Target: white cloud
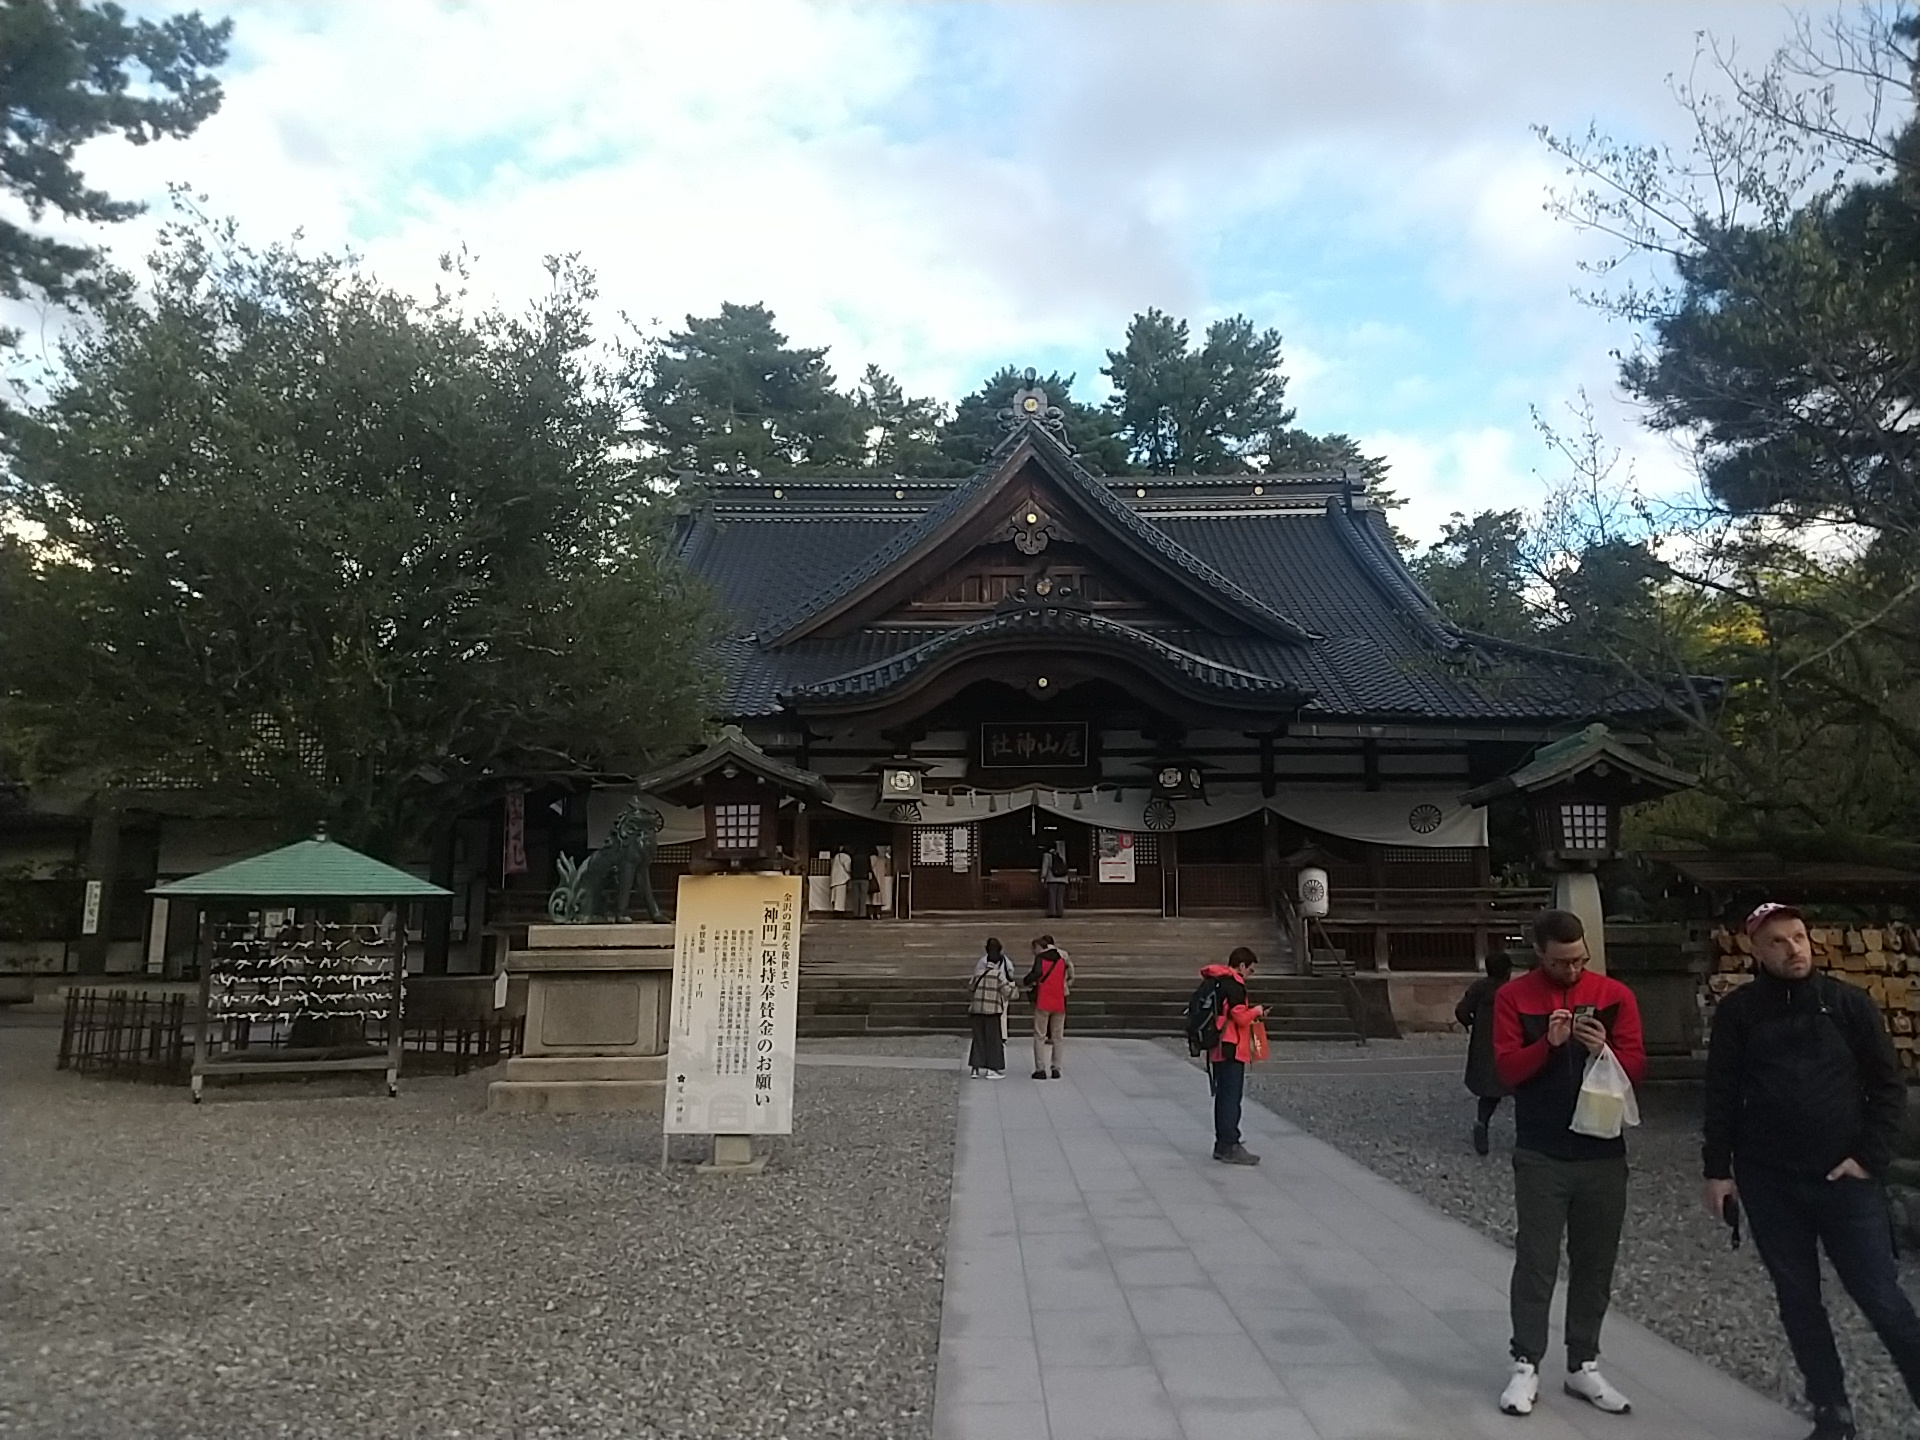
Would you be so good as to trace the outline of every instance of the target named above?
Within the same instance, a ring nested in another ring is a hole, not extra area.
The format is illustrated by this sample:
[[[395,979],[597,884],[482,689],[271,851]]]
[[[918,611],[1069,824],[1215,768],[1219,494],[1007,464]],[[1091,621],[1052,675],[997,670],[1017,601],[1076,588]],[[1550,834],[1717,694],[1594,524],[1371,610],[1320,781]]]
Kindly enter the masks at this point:
[[[1698,29],[1736,35],[1757,56],[1784,31],[1788,13],[1772,3],[1358,3],[965,8],[519,1],[330,0],[325,5],[240,4],[222,112],[187,142],[89,147],[89,178],[118,194],[158,196],[166,180],[185,179],[261,240],[303,230],[315,245],[356,244],[391,282],[425,290],[441,252],[464,244],[478,256],[480,285],[512,304],[537,291],[545,252],[578,250],[601,274],[605,308],[672,323],[728,300],[766,300],[798,342],[829,345],[843,380],[871,359],[918,389],[954,399],[1000,362],[1077,355],[1084,391],[1132,312],[1155,304],[1199,321],[1238,309],[1283,329],[1302,424],[1376,436],[1417,505],[1399,523],[1426,534],[1453,508],[1532,503],[1542,459],[1525,417],[1585,386],[1601,401],[1610,393],[1614,333],[1567,295],[1587,244],[1540,209],[1556,167],[1526,130],[1530,121],[1579,130],[1593,117],[1643,138],[1677,127],[1664,76],[1690,65]],[[114,231],[115,250],[133,259],[149,241],[157,216]],[[1356,254],[1378,269],[1377,286],[1334,283]]]
[[[1546,496],[1546,486],[1523,457],[1531,448],[1528,437],[1498,428],[1487,427],[1430,435],[1384,432],[1357,436],[1365,453],[1382,455],[1391,463],[1391,488],[1409,502],[1391,515],[1395,526],[1421,542],[1432,541],[1452,513],[1471,514],[1490,507],[1535,508]]]

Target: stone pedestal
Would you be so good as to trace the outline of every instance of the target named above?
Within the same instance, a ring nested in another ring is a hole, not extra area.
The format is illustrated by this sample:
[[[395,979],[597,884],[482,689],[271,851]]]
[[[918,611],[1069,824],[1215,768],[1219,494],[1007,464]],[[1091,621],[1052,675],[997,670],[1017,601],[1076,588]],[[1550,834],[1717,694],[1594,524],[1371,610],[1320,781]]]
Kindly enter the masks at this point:
[[[488,1109],[498,1113],[608,1111],[650,1108],[664,1090],[675,931],[671,924],[530,926],[527,948],[509,954],[508,975],[527,981],[527,1007],[523,1055],[506,1062],[505,1078],[489,1086]]]
[[[1697,996],[1707,960],[1690,952],[1686,925],[1675,923],[1631,923],[1614,921],[1605,927],[1612,975],[1633,990],[1640,1010],[1645,1048],[1649,1057],[1689,1057],[1705,1048]]]
[[[698,1166],[700,1170],[709,1172],[745,1174],[762,1172],[766,1167],[767,1156],[755,1156],[751,1135],[714,1135],[711,1160]]]

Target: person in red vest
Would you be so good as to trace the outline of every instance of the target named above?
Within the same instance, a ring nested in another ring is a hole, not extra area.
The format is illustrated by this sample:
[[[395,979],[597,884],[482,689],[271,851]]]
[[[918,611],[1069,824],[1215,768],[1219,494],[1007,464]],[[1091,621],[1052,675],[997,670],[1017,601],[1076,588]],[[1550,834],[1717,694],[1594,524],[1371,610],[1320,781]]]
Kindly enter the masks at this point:
[[[1034,961],[1023,982],[1034,1006],[1034,1079],[1059,1079],[1067,999],[1073,979],[1072,962],[1055,946],[1051,935],[1043,935],[1032,942]]]
[[[1609,1047],[1635,1088],[1645,1080],[1645,1056],[1637,1002],[1626,985],[1587,969],[1589,954],[1582,921],[1570,911],[1550,910],[1539,915],[1532,926],[1536,968],[1500,987],[1494,996],[1494,1059],[1499,1078],[1513,1093],[1516,1135],[1513,1157],[1517,1221],[1510,1293],[1512,1372],[1499,1401],[1503,1413],[1529,1415],[1538,1399],[1538,1369],[1547,1351],[1550,1310],[1564,1232],[1568,1264],[1565,1391],[1607,1413],[1627,1413],[1631,1404],[1596,1368],[1600,1341],[1625,1211],[1628,1175],[1624,1135],[1601,1139],[1570,1129],[1589,1059]]]
[[[1247,978],[1259,962],[1252,949],[1242,946],[1232,950],[1225,965],[1209,964],[1200,971],[1202,982],[1218,981],[1219,1017],[1218,1043],[1207,1052],[1207,1071],[1214,1104],[1215,1140],[1214,1160],[1237,1165],[1258,1165],[1260,1157],[1243,1146],[1240,1128],[1246,1067],[1249,1057],[1248,1036],[1254,1021],[1264,1018],[1266,1008],[1248,1003]]]

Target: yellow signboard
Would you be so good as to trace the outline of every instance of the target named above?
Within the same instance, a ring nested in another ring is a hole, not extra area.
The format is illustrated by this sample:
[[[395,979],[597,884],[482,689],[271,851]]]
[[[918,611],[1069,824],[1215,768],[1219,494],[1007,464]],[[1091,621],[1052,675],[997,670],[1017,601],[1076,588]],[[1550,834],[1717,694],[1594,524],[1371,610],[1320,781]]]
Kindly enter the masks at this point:
[[[684,875],[679,881],[664,1126],[666,1134],[752,1135],[791,1134],[803,878],[789,875]]]

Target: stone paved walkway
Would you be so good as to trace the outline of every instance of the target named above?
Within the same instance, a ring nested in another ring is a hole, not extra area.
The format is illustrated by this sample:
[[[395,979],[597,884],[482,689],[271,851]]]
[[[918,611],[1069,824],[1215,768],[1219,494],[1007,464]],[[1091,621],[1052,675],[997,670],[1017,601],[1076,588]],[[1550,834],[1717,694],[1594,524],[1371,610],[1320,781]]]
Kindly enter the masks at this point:
[[[1265,1163],[1245,1170],[1211,1162],[1210,1106],[1202,1073],[1150,1041],[1070,1041],[1063,1081],[965,1082],[953,1189],[934,1425],[935,1440],[1472,1440],[1582,1440],[1798,1440],[1806,1423],[1617,1314],[1606,1322],[1604,1367],[1635,1404],[1630,1417],[1605,1416],[1559,1392],[1559,1323],[1538,1409],[1525,1421],[1500,1415],[1494,1402],[1506,1371],[1508,1251],[1251,1103],[1244,1130]]]

